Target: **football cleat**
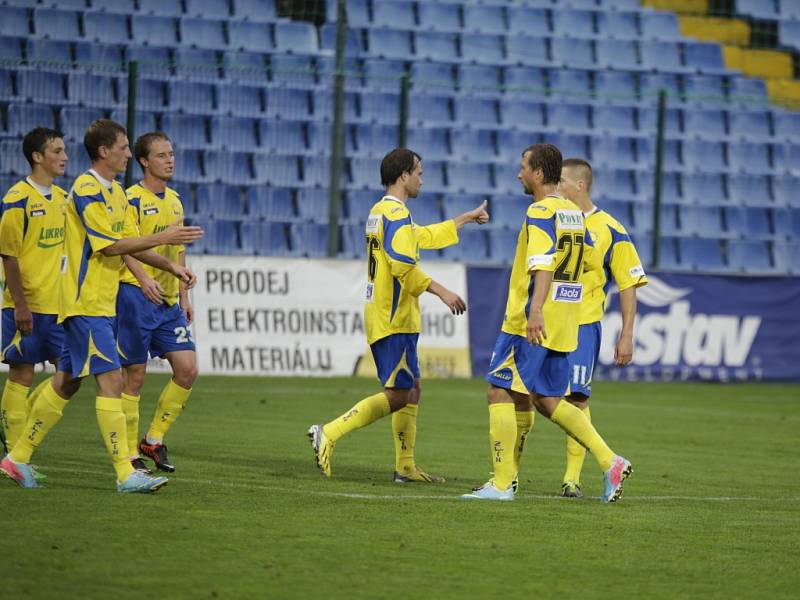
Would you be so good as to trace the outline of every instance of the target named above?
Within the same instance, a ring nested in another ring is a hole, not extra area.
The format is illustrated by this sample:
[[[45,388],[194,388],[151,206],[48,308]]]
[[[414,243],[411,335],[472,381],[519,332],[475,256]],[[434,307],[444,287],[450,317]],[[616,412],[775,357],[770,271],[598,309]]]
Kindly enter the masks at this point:
[[[140,457],[130,460],[131,464],[135,470],[143,472],[147,474],[151,474],[152,472],[147,466],[143,459]]]
[[[149,458],[154,462],[157,469],[163,471],[171,473],[175,471],[175,467],[171,462],[168,456],[167,447],[162,443],[148,444],[145,437],[140,442],[138,448],[141,454]]]
[[[500,490],[495,486],[494,482],[491,480],[478,488],[474,488],[472,492],[468,494],[461,495],[460,498],[467,500],[475,499],[482,500],[507,501],[514,501],[514,493],[511,486],[504,490]]]
[[[604,474],[604,493],[601,499],[603,502],[610,503],[617,501],[621,496],[623,483],[627,477],[631,475],[633,471],[631,463],[621,456],[615,455],[612,460],[611,466]]]
[[[31,464],[29,465],[33,473],[34,478],[38,481],[43,481],[47,479],[47,475],[39,471],[39,467],[36,465]]]
[[[135,471],[123,482],[117,482],[117,490],[121,493],[155,493],[162,487],[168,483],[168,479],[163,476],[151,476],[141,471]]]
[[[561,493],[562,497],[575,498],[582,498],[583,496],[582,491],[580,485],[572,481],[568,481],[562,484]]]
[[[394,472],[393,479],[394,483],[436,483],[438,484],[447,482],[446,481],[445,477],[441,476],[428,474],[417,466],[414,466],[413,470],[411,471],[400,473],[396,471]]]
[[[0,472],[24,488],[36,488],[40,487],[37,481],[32,467],[28,464],[14,462],[6,455],[0,462]]]
[[[323,425],[313,425],[309,427],[307,434],[316,458],[316,463],[322,473],[329,478],[332,474],[330,461],[336,443],[330,441],[325,435],[323,429]]]

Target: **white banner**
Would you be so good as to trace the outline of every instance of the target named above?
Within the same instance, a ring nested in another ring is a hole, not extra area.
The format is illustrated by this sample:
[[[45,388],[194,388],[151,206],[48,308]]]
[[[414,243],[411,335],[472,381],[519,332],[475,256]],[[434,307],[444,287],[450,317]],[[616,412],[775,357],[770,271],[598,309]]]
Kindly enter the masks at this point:
[[[189,256],[190,266],[199,278],[192,295],[195,312],[194,330],[201,372],[223,374],[323,376],[362,374],[374,376],[375,371],[366,341],[363,319],[363,301],[367,267],[363,261],[319,260],[243,257]],[[442,376],[470,376],[468,321],[467,315],[453,316],[439,298],[427,293],[421,296],[422,326],[419,349],[423,377]],[[465,268],[461,264],[423,263],[424,268],[433,278],[467,300]]]

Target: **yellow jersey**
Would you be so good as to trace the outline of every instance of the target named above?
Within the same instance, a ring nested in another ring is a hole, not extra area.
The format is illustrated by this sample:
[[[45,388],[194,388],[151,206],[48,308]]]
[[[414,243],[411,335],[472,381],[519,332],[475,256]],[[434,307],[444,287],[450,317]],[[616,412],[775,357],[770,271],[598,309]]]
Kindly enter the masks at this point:
[[[541,345],[555,351],[571,353],[577,346],[580,307],[583,289],[581,278],[586,263],[592,253],[592,240],[587,234],[583,214],[577,206],[567,199],[557,196],[548,196],[529,205],[518,239],[509,285],[508,297],[502,331],[513,335],[526,336],[527,322],[534,291],[535,271],[545,270],[554,272],[553,281],[543,306],[543,314],[547,338]]]
[[[108,188],[90,171],[79,176],[75,181],[67,199],[65,243],[65,263],[61,278],[59,322],[73,316],[115,316],[120,273],[123,262],[121,256],[106,256],[100,251],[125,237],[138,237],[138,232],[128,213],[128,203],[123,188],[114,180]]]
[[[586,224],[594,243],[594,250],[591,257],[592,269],[584,272],[581,280],[583,284],[583,301],[581,305],[580,325],[601,321],[604,314],[608,289],[613,278],[620,291],[631,288],[646,285],[647,278],[636,249],[624,227],[607,212],[597,209],[585,215]]]
[[[33,312],[44,314],[57,314],[59,310],[59,277],[64,249],[65,213],[67,200],[65,191],[54,184],[50,189],[50,194],[44,194],[27,180],[21,180],[9,189],[2,203],[0,225],[0,255],[18,258],[23,290],[29,309]],[[2,308],[14,308],[14,302],[7,284],[4,292]]]
[[[365,324],[369,345],[390,335],[401,333],[418,333],[422,330],[418,297],[430,286],[431,278],[420,267],[419,249],[442,249],[458,242],[458,233],[453,220],[421,227],[414,223],[406,205],[395,197],[385,196],[372,207],[366,222],[366,237],[368,260],[368,280],[366,289]]]
[[[167,187],[164,193],[158,194],[149,190],[141,184],[136,184],[127,189],[128,207],[131,218],[138,228],[140,235],[151,235],[163,231],[178,220],[183,218],[184,212],[181,200],[177,192]],[[172,274],[142,263],[142,268],[148,276],[156,280],[163,288],[162,299],[169,305],[175,305],[179,299],[179,280]],[[173,262],[178,264],[180,253],[184,252],[184,246],[168,245],[153,247],[153,251]],[[126,266],[122,268],[120,282],[140,286],[139,282]]]

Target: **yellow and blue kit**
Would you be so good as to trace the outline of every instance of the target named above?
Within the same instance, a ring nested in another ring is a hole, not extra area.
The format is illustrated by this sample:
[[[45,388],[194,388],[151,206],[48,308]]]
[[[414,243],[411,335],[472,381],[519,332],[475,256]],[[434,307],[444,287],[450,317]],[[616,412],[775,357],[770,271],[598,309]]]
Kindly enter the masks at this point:
[[[66,192],[58,186],[44,187],[24,178],[10,188],[0,206],[0,255],[18,259],[24,296],[33,318],[33,331],[24,337],[16,329],[14,314],[15,304],[7,285],[3,295],[2,326],[2,362],[34,364],[59,358],[63,341],[63,329],[57,322],[59,303],[59,283],[64,243]]]
[[[624,227],[609,214],[596,207],[592,212],[585,214],[586,224],[594,243],[594,251],[591,258],[593,268],[585,272],[581,279],[584,288],[580,314],[580,329],[577,349],[569,355],[570,377],[570,392],[590,396],[593,374],[599,355],[602,332],[601,321],[605,312],[608,291],[613,279],[620,291],[646,285],[647,278],[635,247]]]
[[[179,281],[173,274],[142,263],[144,272],[159,283],[163,291],[162,296],[163,304],[154,304],[145,297],[137,280],[127,267],[123,267],[117,301],[117,313],[125,318],[118,318],[118,349],[122,365],[145,364],[149,355],[162,357],[171,351],[195,350],[192,333],[183,311],[179,305]],[[163,193],[154,193],[139,183],[127,189],[129,212],[141,235],[157,234],[184,217],[183,205],[177,192],[167,187]],[[185,251],[183,246],[161,245],[152,250],[175,263],[179,262],[180,254]]]
[[[370,209],[365,228],[368,259],[368,274],[366,291],[365,321],[367,340],[371,347],[381,382],[384,387],[410,389],[419,374],[416,347],[418,335],[421,330],[421,320],[418,297],[427,290],[432,279],[420,267],[419,249],[439,249],[458,243],[457,229],[453,220],[425,226],[415,224],[407,207],[403,202],[391,196],[385,196]]]
[[[490,363],[487,381],[496,386],[526,394],[535,393],[546,396],[561,397],[567,389],[569,380],[567,354],[576,348],[577,342],[580,307],[583,295],[581,276],[593,252],[593,242],[588,235],[583,215],[579,208],[567,199],[557,196],[548,196],[529,205],[518,239],[509,285],[508,297],[504,320]],[[547,338],[539,345],[531,345],[527,340],[526,330],[535,283],[534,273],[539,270],[553,271],[553,280],[542,308]]]
[[[104,256],[102,250],[125,237],[138,237],[138,231],[128,212],[128,202],[123,189],[116,181],[104,181],[91,169],[77,178],[68,197],[66,216],[65,247],[65,266],[61,277],[59,321],[64,323],[66,338],[58,370],[71,373],[73,377],[82,377],[121,368],[116,347],[116,302],[121,268],[123,264],[121,256]]]

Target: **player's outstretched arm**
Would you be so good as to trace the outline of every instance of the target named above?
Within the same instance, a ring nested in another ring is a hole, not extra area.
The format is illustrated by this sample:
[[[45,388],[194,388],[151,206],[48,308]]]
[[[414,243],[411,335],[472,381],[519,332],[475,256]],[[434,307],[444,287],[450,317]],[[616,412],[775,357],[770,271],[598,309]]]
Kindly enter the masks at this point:
[[[127,255],[122,257],[126,265],[138,282],[143,294],[147,299],[155,304],[163,304],[162,296],[163,289],[159,283],[154,279],[148,276],[142,267],[140,262],[131,256]]]
[[[553,278],[553,272],[548,270],[541,269],[534,271],[534,293],[531,301],[529,315],[526,330],[526,336],[530,344],[538,345],[542,344],[547,338],[543,313],[543,306],[549,292]]]
[[[434,280],[431,280],[428,286],[427,291],[439,297],[446,306],[451,310],[452,314],[457,315],[463,314],[466,310],[466,304],[464,300],[455,293],[449,290]]]
[[[195,274],[188,268],[177,263],[172,262],[161,255],[151,250],[145,250],[132,254],[136,259],[144,263],[173,275],[181,281],[185,285],[187,289],[191,289],[196,283],[197,279]]]
[[[125,254],[133,254],[162,245],[181,245],[194,242],[203,237],[203,231],[200,227],[180,225],[182,218],[163,231],[158,233],[139,237],[125,237],[105,247],[101,250],[105,256],[115,256]]]
[[[189,325],[193,324],[193,309],[188,292],[189,287],[182,283],[179,287],[179,303],[185,315]],[[181,252],[179,255],[179,264],[184,267],[186,266],[185,257],[185,253]]]
[[[457,230],[459,230],[465,225],[469,223],[476,223],[480,225],[487,223],[490,217],[486,209],[488,205],[488,200],[484,200],[482,204],[470,211],[464,213],[454,218],[453,220],[456,226]]]
[[[633,347],[633,330],[636,313],[636,286],[623,290],[619,293],[622,318],[622,326],[618,340],[615,349],[615,364],[618,366],[624,366],[628,364],[632,361]]]
[[[17,257],[3,255],[2,260],[5,277],[7,286],[14,301],[14,317],[16,329],[23,335],[27,335],[31,333],[33,329],[33,321],[32,314],[27,303],[22,282],[22,276]]]

